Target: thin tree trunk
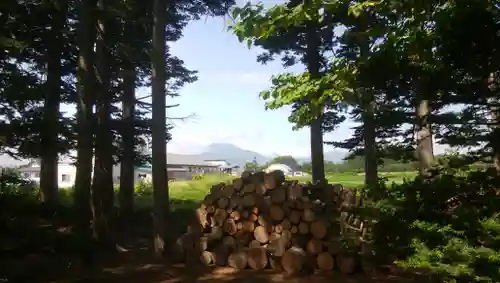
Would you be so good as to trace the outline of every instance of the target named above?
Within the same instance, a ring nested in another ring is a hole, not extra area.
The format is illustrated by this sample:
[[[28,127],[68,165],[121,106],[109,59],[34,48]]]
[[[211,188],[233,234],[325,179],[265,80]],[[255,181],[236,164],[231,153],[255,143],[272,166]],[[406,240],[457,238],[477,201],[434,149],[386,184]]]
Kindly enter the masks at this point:
[[[493,124],[490,144],[492,149],[493,155],[493,165],[496,171],[500,176],[500,107],[494,106],[490,106],[490,108]],[[490,93],[490,97],[495,97],[493,94],[498,91],[497,83],[498,79],[498,75],[495,73],[490,73],[487,82],[487,87]],[[489,99],[489,103],[498,105],[498,99],[493,99]]]
[[[166,4],[165,0],[154,0],[154,20],[152,48],[152,134],[152,164],[153,174],[152,178],[154,195],[154,206],[153,221],[154,225],[153,238],[154,253],[159,258],[163,256],[167,245],[165,225],[169,215],[169,195],[166,168],[166,93],[165,85],[166,81],[165,60],[166,42],[165,44]]]
[[[376,126],[376,119],[375,115],[376,107],[376,100],[375,95],[371,90],[364,88],[360,88],[359,91],[362,110],[363,131],[364,155],[365,187],[372,190],[378,189],[378,162],[376,138],[377,137]],[[368,40],[367,37],[361,45],[360,56],[363,57],[368,55],[370,51]]]
[[[112,216],[114,196],[112,171],[113,163],[113,156],[112,135],[110,122],[111,120],[111,107],[112,95],[110,91],[110,44],[109,40],[110,34],[108,30],[109,24],[107,7],[104,3],[104,0],[99,0],[98,5],[100,11],[97,23],[98,28],[96,45],[97,65],[97,87],[96,110],[97,126],[95,148],[94,173],[92,187],[92,197],[94,224],[94,236],[100,243],[111,243],[112,238],[111,233],[110,221]]]
[[[317,117],[313,119],[310,125],[310,139],[311,153],[312,179],[313,183],[325,184],[326,182],[324,164],[323,134],[322,125],[323,127],[322,113],[322,109],[317,109]],[[308,29],[307,53],[306,52],[307,69],[313,79],[320,77],[321,57],[319,51],[319,47],[320,43],[318,37],[315,25],[311,25]]]
[[[417,102],[416,112],[417,122],[417,131],[416,136],[417,150],[417,154],[419,162],[419,173],[421,176],[425,176],[432,165],[434,160],[433,146],[431,126],[429,119],[431,111],[428,99],[419,99]]]
[[[375,104],[375,97],[370,91],[362,92],[363,110],[362,116],[363,124],[364,157],[365,167],[365,187],[372,189],[377,188],[378,184],[378,163],[377,159],[376,136]]]
[[[77,110],[77,165],[75,183],[75,195],[74,208],[77,219],[77,234],[80,238],[80,247],[84,262],[88,262],[93,254],[90,245],[91,238],[90,227],[91,212],[90,209],[90,193],[92,169],[93,143],[93,132],[92,127],[95,83],[94,64],[94,54],[93,49],[95,37],[94,27],[95,17],[96,0],[81,0],[79,3],[79,23],[77,36],[79,48],[78,67],[77,73],[78,79],[78,93],[79,91]]]
[[[120,218],[123,220],[127,219],[133,212],[134,204],[134,151],[135,147],[134,136],[135,87],[135,82],[136,76],[134,67],[130,62],[126,62],[123,71],[123,86],[122,109],[123,114],[122,127],[122,133],[123,153],[121,158],[120,173],[120,188],[119,192],[120,214]]]
[[[52,1],[52,16],[51,31],[49,40],[48,53],[47,75],[46,88],[44,94],[44,115],[43,120],[44,126],[41,135],[41,145],[40,188],[42,200],[46,204],[55,205],[58,201],[58,144],[59,123],[59,109],[61,97],[62,72],[61,59],[64,47],[63,36],[63,31],[66,21],[67,7],[67,1]]]

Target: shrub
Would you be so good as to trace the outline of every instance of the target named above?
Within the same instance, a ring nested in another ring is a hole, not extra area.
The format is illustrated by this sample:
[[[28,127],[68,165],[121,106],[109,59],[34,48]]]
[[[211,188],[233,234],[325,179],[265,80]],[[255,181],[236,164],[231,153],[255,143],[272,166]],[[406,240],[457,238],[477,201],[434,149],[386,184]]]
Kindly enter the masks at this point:
[[[417,179],[386,187],[382,184],[377,193],[371,192],[373,201],[365,204],[363,214],[378,220],[371,235],[376,257],[380,260],[388,258],[384,255],[390,254],[398,259],[397,263],[404,267],[428,270],[439,275],[441,281],[448,280],[452,281],[457,280],[489,282],[500,282],[500,218],[499,213],[500,199],[497,195],[500,181],[495,171],[466,171],[447,168],[436,168],[428,179]]]
[[[139,196],[149,197],[153,195],[153,189],[152,182],[147,180],[141,180],[141,181],[135,184],[134,187],[135,194]]]

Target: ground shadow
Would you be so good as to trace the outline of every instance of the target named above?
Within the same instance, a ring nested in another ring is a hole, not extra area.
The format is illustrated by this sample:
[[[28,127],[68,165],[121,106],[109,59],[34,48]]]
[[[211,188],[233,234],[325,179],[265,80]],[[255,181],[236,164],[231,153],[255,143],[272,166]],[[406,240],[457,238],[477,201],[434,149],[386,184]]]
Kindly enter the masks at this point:
[[[375,276],[367,276],[363,274],[344,276],[337,273],[319,273],[302,277],[290,278],[275,270],[263,270],[259,271],[247,270],[238,271],[225,267],[205,267],[193,262],[188,265],[170,263],[168,260],[159,262],[153,259],[149,247],[151,231],[151,210],[146,208],[138,209],[134,215],[128,222],[127,232],[129,236],[123,245],[126,249],[121,252],[97,252],[91,264],[82,262],[80,245],[72,227],[73,219],[72,210],[66,207],[59,207],[55,210],[48,210],[34,200],[21,197],[1,197],[0,198],[0,282],[129,282],[146,283],[235,282],[263,283],[292,281],[297,282],[355,282],[413,282],[396,275],[382,274]],[[185,232],[194,215],[192,210],[197,206],[194,202],[183,200],[173,200],[176,209],[172,212],[172,219],[168,228],[172,238]]]

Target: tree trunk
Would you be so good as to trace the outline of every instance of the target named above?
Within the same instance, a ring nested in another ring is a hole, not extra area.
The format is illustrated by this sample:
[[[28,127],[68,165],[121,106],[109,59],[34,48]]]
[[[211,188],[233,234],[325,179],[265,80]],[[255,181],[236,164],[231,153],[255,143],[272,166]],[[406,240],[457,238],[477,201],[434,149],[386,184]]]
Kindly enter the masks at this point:
[[[378,164],[377,159],[376,136],[375,106],[375,98],[373,94],[369,91],[363,91],[362,93],[363,109],[362,118],[364,126],[363,127],[363,133],[365,165],[365,186],[368,188],[373,189],[378,186]]]
[[[324,184],[326,181],[325,177],[323,144],[322,115],[322,109],[315,109],[317,113],[314,113],[316,117],[311,121],[310,128],[311,157],[312,175],[312,182],[315,183]],[[308,29],[308,38],[306,54],[307,69],[313,79],[320,77],[321,57],[318,49],[320,44],[315,25],[311,25]]]
[[[120,218],[123,220],[127,219],[133,212],[134,202],[134,151],[135,147],[134,140],[134,128],[135,94],[135,82],[136,76],[134,67],[130,61],[126,61],[124,65],[123,76],[123,86],[122,109],[123,114],[122,127],[122,133],[123,153],[121,158],[120,175],[120,188],[119,192]]]
[[[152,158],[154,202],[154,211],[153,215],[154,231],[154,252],[157,257],[162,257],[164,253],[166,245],[166,231],[165,226],[169,213],[169,196],[166,167],[166,94],[165,85],[166,81],[165,60],[166,42],[165,44],[166,2],[162,0],[154,0],[154,19],[152,49],[152,134]]]
[[[77,219],[77,234],[80,238],[80,243],[81,252],[85,262],[89,261],[92,254],[90,247],[90,220],[91,216],[90,207],[90,193],[92,169],[93,143],[93,132],[92,128],[95,82],[95,75],[93,70],[94,62],[94,54],[93,49],[95,37],[95,31],[94,29],[96,0],[82,0],[79,4],[79,21],[77,37],[79,48],[78,67],[77,71],[79,95],[77,109],[77,165],[75,183],[75,193],[74,208]]]
[[[97,23],[97,39],[96,44],[97,70],[98,74],[97,79],[96,118],[97,124],[96,133],[95,150],[94,173],[92,185],[92,196],[94,227],[94,236],[101,243],[111,243],[110,221],[112,216],[114,193],[112,172],[113,166],[113,156],[112,135],[110,122],[111,118],[111,107],[112,95],[110,91],[110,52],[109,48],[111,44],[109,40],[110,35],[107,5],[104,4],[104,0],[99,0],[98,5],[100,11]]]
[[[40,188],[42,201],[50,205],[55,205],[58,201],[58,142],[59,124],[59,108],[61,96],[61,86],[62,82],[61,78],[62,74],[61,61],[62,53],[64,48],[63,35],[62,36],[66,21],[67,5],[67,1],[53,1],[51,9],[52,13],[51,31],[49,39],[50,43],[48,47],[47,55],[48,59],[46,88],[44,92],[44,113],[43,122],[44,126],[41,135],[41,147]]]
[[[431,111],[428,99],[419,99],[417,102],[416,112],[417,124],[417,131],[416,135],[417,143],[417,154],[419,162],[419,174],[422,176],[426,175],[427,171],[432,165],[434,159],[433,146],[431,127],[430,123],[429,118]]]
[[[497,174],[500,174],[500,107],[496,106],[490,106],[490,109],[492,117],[493,123],[491,139],[490,143],[492,148],[493,156],[493,165],[496,170]],[[487,89],[491,92],[490,97],[495,97],[492,94],[498,91],[498,88],[496,83],[498,80],[498,75],[495,73],[490,73],[490,74],[487,80]],[[490,103],[498,105],[498,99],[489,99]]]

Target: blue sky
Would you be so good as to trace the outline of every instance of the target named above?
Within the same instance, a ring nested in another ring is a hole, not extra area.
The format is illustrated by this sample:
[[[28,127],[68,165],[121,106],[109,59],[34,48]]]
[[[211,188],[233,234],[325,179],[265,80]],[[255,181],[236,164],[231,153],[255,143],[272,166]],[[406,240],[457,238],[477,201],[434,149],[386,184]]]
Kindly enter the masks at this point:
[[[226,20],[222,18],[207,18],[189,24],[186,28],[182,39],[170,45],[172,54],[182,59],[187,67],[198,71],[199,81],[182,88],[179,98],[171,99],[168,104],[180,103],[180,107],[169,109],[168,115],[172,117],[181,117],[194,114],[194,117],[184,122],[177,121],[173,133],[173,140],[167,147],[169,152],[184,153],[196,153],[202,151],[206,145],[218,142],[232,143],[242,148],[256,151],[266,155],[287,154],[309,156],[309,138],[308,129],[293,131],[292,126],[288,121],[289,108],[272,111],[265,111],[263,100],[259,98],[259,92],[267,88],[271,76],[285,71],[277,61],[264,66],[256,62],[256,56],[260,53],[257,48],[248,49],[246,44],[240,42],[227,28]],[[333,134],[337,140],[349,136],[352,124],[347,123],[334,133],[327,135],[324,139],[332,139]],[[300,71],[302,67],[296,67],[293,71]],[[326,147],[326,151],[334,149]]]

